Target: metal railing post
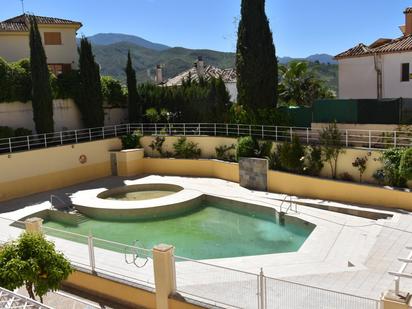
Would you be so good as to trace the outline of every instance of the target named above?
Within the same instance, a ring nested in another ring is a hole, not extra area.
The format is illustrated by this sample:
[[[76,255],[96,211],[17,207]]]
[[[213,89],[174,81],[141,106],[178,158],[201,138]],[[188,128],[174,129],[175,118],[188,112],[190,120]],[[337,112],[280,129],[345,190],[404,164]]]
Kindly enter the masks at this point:
[[[237,135],[240,136],[240,128],[238,123],[237,126]]]
[[[45,132],[44,136],[44,140],[45,148],[47,148],[47,136]]]
[[[91,134],[91,128],[89,128],[88,132],[89,130],[89,141],[93,140],[92,139]]]
[[[216,123],[214,123],[214,136],[218,135],[217,134],[216,127]]]
[[[184,122],[183,125],[183,135],[186,136],[186,126]]]
[[[61,130],[60,132],[60,142],[62,146],[63,144],[63,134]]]
[[[264,138],[264,127],[262,124],[261,131],[261,136],[263,140]]]
[[[249,135],[252,136],[252,132],[251,125],[249,125]]]
[[[102,138],[104,139],[105,138],[105,134],[104,127],[102,127]]]
[[[371,136],[371,130],[369,130],[368,142],[369,148],[370,150],[371,148],[371,143],[372,145]]]
[[[141,125],[141,134],[144,135],[144,126],[142,122]]]
[[[198,127],[198,133],[199,131],[198,135],[200,136],[201,134],[201,127],[199,122]]]
[[[27,137],[27,145],[29,151],[30,149],[30,139],[28,135]]]
[[[95,271],[95,257],[94,252],[93,237],[91,233],[89,233],[88,238],[88,246],[89,260],[90,266],[93,272]]]
[[[398,146],[397,145],[397,133],[398,132],[394,131],[394,147]]]
[[[169,122],[168,126],[169,128],[169,136],[173,135],[172,134],[171,130],[171,126]],[[199,133],[199,135],[200,135],[200,134]]]
[[[11,154],[12,150],[12,147],[11,138],[8,139],[9,145],[9,151]]]
[[[229,133],[229,128],[227,123],[226,125],[226,134],[228,137]]]
[[[275,140],[278,141],[278,128],[279,127],[275,126]]]
[[[127,134],[130,134],[130,124],[127,124],[126,129],[127,127]]]
[[[266,307],[266,299],[265,282],[265,278],[263,273],[263,269],[261,268],[259,275],[259,289],[258,293],[259,295],[259,308],[261,309],[265,309]]]
[[[309,128],[306,128],[306,141],[308,145],[309,143]]]
[[[115,125],[114,128],[114,133],[117,138],[117,125]]]
[[[78,143],[78,137],[77,130],[73,131],[75,132],[75,143]]]
[[[348,146],[348,131],[346,128],[345,133],[345,144],[347,148]]]
[[[290,127],[290,139],[291,143],[293,139],[293,129],[294,128]]]

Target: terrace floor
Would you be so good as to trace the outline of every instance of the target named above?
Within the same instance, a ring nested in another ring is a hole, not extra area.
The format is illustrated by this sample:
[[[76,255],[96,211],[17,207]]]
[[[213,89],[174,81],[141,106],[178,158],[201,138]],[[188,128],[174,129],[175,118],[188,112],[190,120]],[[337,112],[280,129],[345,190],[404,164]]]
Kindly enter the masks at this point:
[[[361,209],[379,213],[387,213],[393,216],[386,219],[375,220],[299,205],[296,211],[288,214],[316,224],[316,228],[298,252],[208,260],[203,262],[255,274],[258,274],[261,268],[266,276],[375,299],[379,298],[381,293],[393,287],[393,278],[387,271],[398,271],[401,265],[397,257],[407,257],[409,251],[405,247],[412,244],[412,213],[390,209],[374,209],[352,205],[293,197],[294,201],[326,206],[340,207],[352,211]],[[161,176],[152,175],[141,178],[131,178],[111,177],[78,185],[0,203],[0,241],[6,241],[17,236],[22,230],[11,226],[10,220],[14,221],[51,207],[49,200],[51,193],[68,202],[68,195],[87,189],[110,188],[125,184],[144,183],[172,183],[207,194],[271,207],[279,211],[281,203],[285,196],[280,194],[251,191],[231,182],[217,179]],[[177,283],[179,291],[195,295],[200,291],[205,292],[210,299],[222,299],[222,295],[229,292],[221,288],[231,286],[254,288],[254,277],[247,274],[236,273],[193,262],[177,263]],[[151,261],[142,269],[126,263],[124,254],[97,248],[95,254],[98,271],[113,276],[117,276],[152,287],[154,281]],[[64,252],[76,265],[88,267],[89,259],[86,245],[53,237],[49,237],[55,241],[57,248]],[[412,280],[401,279],[401,290],[412,290]],[[239,303],[254,302],[247,293],[239,298]]]

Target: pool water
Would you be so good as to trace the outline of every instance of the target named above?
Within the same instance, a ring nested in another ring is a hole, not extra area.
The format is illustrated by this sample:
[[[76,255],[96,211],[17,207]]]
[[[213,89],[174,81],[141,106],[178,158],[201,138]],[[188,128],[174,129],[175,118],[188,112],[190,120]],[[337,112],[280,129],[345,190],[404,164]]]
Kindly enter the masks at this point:
[[[147,190],[143,191],[139,191],[125,192],[111,195],[106,198],[106,199],[113,200],[134,201],[153,199],[162,197],[177,193],[175,192],[177,191],[156,190]]]
[[[132,221],[128,222],[104,221],[90,219],[76,226],[67,225],[52,221],[45,221],[44,226],[86,235],[91,231],[95,237],[131,245],[136,240],[146,248],[151,248],[156,245],[162,243],[174,245],[176,255],[194,259],[209,259],[291,252],[298,250],[313,230],[314,226],[310,224],[298,223],[291,223],[284,225],[277,224],[274,216],[262,219],[250,213],[246,214],[235,212],[222,203],[204,201],[200,207],[194,211],[179,216],[147,221]],[[46,233],[52,235],[56,232],[46,229]],[[60,233],[55,235],[62,238],[68,237]]]

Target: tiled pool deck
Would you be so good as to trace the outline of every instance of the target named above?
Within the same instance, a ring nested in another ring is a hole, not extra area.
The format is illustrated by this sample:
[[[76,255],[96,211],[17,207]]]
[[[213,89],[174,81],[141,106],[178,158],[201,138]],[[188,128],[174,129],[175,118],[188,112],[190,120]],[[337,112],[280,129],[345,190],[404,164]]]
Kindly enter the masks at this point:
[[[391,213],[393,218],[374,220],[319,209],[306,206],[298,206],[298,213],[290,212],[291,215],[316,224],[316,228],[298,252],[209,260],[204,262],[257,274],[262,267],[266,276],[285,279],[314,286],[376,299],[386,290],[393,287],[393,278],[387,271],[397,271],[401,265],[397,258],[407,256],[408,252],[404,247],[412,244],[412,217],[409,212],[401,211],[368,209],[372,211]],[[51,194],[56,195],[66,200],[68,195],[84,190],[116,187],[124,184],[139,183],[170,183],[180,185],[191,190],[250,203],[263,204],[278,210],[284,195],[250,191],[234,183],[216,179],[160,176],[148,176],[140,179],[111,177],[79,185],[0,203],[0,217],[13,220],[18,220],[31,214],[51,207],[49,200]],[[251,279],[222,274],[217,268],[215,273],[208,267],[203,268],[198,264],[189,262],[177,263],[178,288],[189,291],[216,285],[217,293],[225,293],[218,285],[224,282],[226,286],[231,281],[247,281]],[[150,261],[145,267],[141,268],[126,264],[124,254],[118,253],[97,248],[95,253],[97,266],[101,272],[114,273],[138,282],[153,283],[153,271]],[[76,264],[85,266],[89,264],[86,245],[57,238],[53,238],[58,249],[62,251]],[[21,230],[10,226],[8,220],[0,220],[0,241],[6,241],[17,236]],[[297,201],[357,209],[357,206],[329,202],[295,198]],[[412,280],[401,279],[401,290],[412,290]]]

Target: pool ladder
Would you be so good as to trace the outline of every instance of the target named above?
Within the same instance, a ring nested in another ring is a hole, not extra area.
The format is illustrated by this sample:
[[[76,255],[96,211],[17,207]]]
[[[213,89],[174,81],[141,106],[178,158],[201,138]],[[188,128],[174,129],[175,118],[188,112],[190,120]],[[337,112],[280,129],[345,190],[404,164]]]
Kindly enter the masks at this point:
[[[282,212],[286,214],[290,211],[294,211],[295,213],[299,212],[297,210],[297,204],[292,202],[292,196],[286,195],[285,196],[281,203],[280,207],[280,211],[282,214]],[[283,209],[285,207],[286,207],[286,210],[284,212]],[[295,205],[294,209],[293,209],[292,205]],[[284,206],[284,204],[285,204],[287,205]],[[289,201],[288,199],[289,197]]]

